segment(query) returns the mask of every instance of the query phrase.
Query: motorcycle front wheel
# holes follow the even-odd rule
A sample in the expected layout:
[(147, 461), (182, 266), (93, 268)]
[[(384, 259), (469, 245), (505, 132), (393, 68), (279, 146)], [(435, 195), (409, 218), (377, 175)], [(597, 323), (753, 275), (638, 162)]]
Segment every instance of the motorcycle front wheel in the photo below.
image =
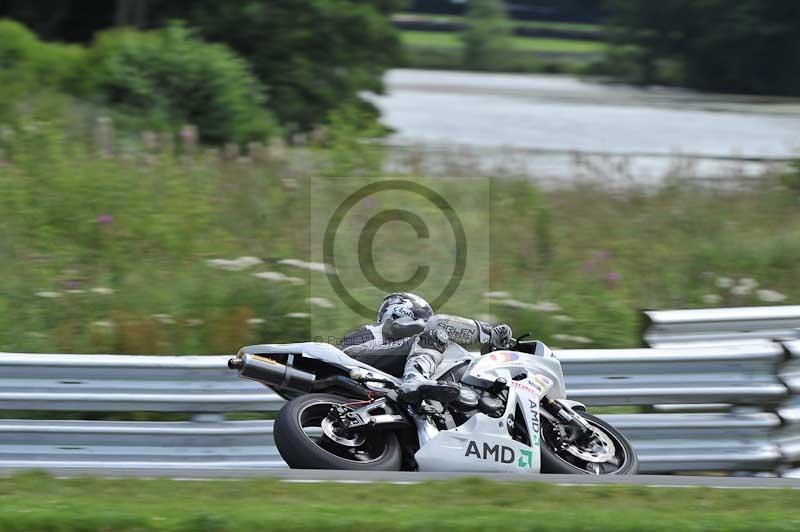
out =
[(632, 475), (637, 473), (639, 465), (637, 456), (632, 446), (625, 436), (606, 422), (595, 416), (583, 412), (579, 413), (589, 424), (595, 436), (582, 443), (566, 443), (564, 429), (542, 417), (540, 449), (541, 449), (541, 469), (542, 473), (559, 474)]
[(396, 471), (401, 469), (402, 461), (402, 450), (397, 437), (393, 432), (372, 430), (351, 434), (333, 434), (329, 437), (322, 427), (332, 407), (336, 405), (347, 405), (358, 401), (330, 394), (308, 394), (289, 401), (280, 411), (274, 425), (274, 439), (280, 455), (291, 468), (300, 469), (318, 469)]

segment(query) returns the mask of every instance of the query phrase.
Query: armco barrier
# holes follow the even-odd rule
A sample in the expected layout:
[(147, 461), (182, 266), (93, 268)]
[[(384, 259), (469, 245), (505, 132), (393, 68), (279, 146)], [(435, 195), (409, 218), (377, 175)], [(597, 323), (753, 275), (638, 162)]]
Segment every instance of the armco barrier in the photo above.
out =
[(762, 307), (720, 308), (681, 310), (665, 310), (643, 311), (642, 335), (644, 344), (651, 347), (677, 346), (681, 344), (752, 340), (777, 340), (800, 339), (800, 306), (766, 306)]
[(800, 341), (784, 342), (789, 358), (780, 371), (780, 377), (789, 390), (790, 399), (777, 411), (783, 422), (782, 428), (779, 432), (776, 439), (782, 454), (782, 462), (786, 468), (795, 470), (794, 475), (800, 477)]
[(686, 348), (603, 350), (564, 350), (557, 353), (562, 363), (570, 397), (594, 406), (607, 405), (648, 405), (674, 403), (725, 403), (741, 405), (777, 404), (788, 396), (787, 388), (778, 377), (778, 368), (785, 358), (785, 350), (779, 343), (761, 342), (742, 345), (709, 346)]
[[(248, 468), (285, 467), (273, 445), (271, 421), (223, 421), (222, 412), (276, 411), (283, 401), (268, 389), (256, 383), (239, 380), (226, 366), (227, 356), (190, 357), (0, 354), (0, 410), (13, 411), (48, 411), (103, 412), (134, 411), (185, 412), (196, 414), (191, 422), (62, 421), (19, 419), (0, 420), (0, 467), (110, 467), (116, 465), (147, 468), (202, 467)], [(569, 396), (592, 406), (725, 403), (730, 405), (728, 413), (618, 414), (604, 416), (630, 438), (639, 453), (643, 472), (721, 471), (726, 472), (779, 472), (796, 463), (796, 443), (789, 390), (781, 378), (792, 382), (792, 362), (784, 364), (788, 352), (800, 352), (800, 343), (783, 345), (771, 342), (685, 348), (618, 350), (564, 350), (557, 353), (564, 366)]]

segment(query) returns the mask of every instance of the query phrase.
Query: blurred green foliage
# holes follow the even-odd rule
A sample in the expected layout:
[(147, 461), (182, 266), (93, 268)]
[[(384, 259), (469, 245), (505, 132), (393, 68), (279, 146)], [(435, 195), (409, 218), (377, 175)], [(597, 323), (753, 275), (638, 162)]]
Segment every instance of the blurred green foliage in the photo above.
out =
[[(295, 99), (282, 119), (297, 129), (322, 124), (300, 145), (287, 149), (263, 105), (264, 89), (245, 63), (222, 44), (206, 44), (180, 24), (149, 32), (119, 30), (101, 34), (90, 48), (44, 43), (15, 22), (0, 22), (0, 277), (0, 343), (3, 349), (34, 352), (227, 353), (247, 343), (309, 339), (312, 335), (338, 336), (357, 324), (338, 300), (325, 307), (309, 303), (310, 287), (326, 283), (323, 273), (280, 262), (284, 259), (310, 260), (314, 244), (309, 233), (311, 207), (331, 199), (311, 176), (333, 176), (367, 182), (383, 170), (384, 149), (369, 140), (382, 133), (374, 113), (357, 99), (348, 68), (334, 68), (337, 51), (292, 56), (284, 66), (310, 77), (287, 79), (284, 97)], [(479, 182), (462, 181), (451, 192), (461, 206), (458, 215), (489, 241), (490, 255), (471, 263), (485, 269), (464, 282), (445, 310), (471, 316), (485, 314), (560, 347), (620, 347), (638, 344), (638, 308), (737, 305), (800, 300), (800, 212), (797, 208), (796, 170), (780, 176), (720, 189), (678, 180), (659, 188), (615, 190), (599, 186), (577, 185), (544, 191), (528, 180), (506, 175), (491, 177), (489, 194)], [(371, 7), (359, 1), (355, 20), (330, 11), (343, 3), (316, 1), (299, 27), (321, 26), (320, 39), (338, 32), (334, 24), (359, 24), (390, 7), (391, 1)], [(418, 240), (383, 242), (384, 268), (414, 266)], [(424, 264), (445, 264), (452, 254), (446, 245), (425, 248)], [(286, 42), (318, 48), (317, 33), (302, 29)], [(257, 1), (251, 30), (260, 33), (271, 24)], [(214, 149), (197, 140), (251, 142)], [(374, 42), (385, 38), (383, 22), (375, 22)], [(383, 67), (370, 67), (357, 76), (377, 76)], [(256, 257), (246, 266), (230, 266), (240, 257)], [(293, 118), (295, 105), (309, 120)], [(337, 21), (328, 28), (315, 16)], [(327, 96), (302, 89), (304, 82)]]
[(32, 85), (43, 85), (66, 89), (70, 88), (75, 81), (75, 70), (83, 58), (84, 50), (81, 46), (42, 42), (29, 30), (19, 23), (8, 20), (0, 20), (0, 74), (5, 84), (14, 80)]
[(93, 103), (96, 109), (107, 109), (129, 131), (148, 129), (173, 132), (186, 124), (198, 126), (201, 141), (216, 143), (264, 140), (281, 132), (276, 120), (267, 107), (264, 87), (252, 73), (248, 64), (223, 45), (204, 43), (179, 23), (154, 31), (115, 30), (100, 34), (91, 47), (41, 42), (21, 24), (3, 19), (0, 23), (0, 80), (3, 86), (0, 101), (0, 115), (14, 121), (15, 108), (31, 93), (50, 92), (52, 99), (69, 95), (82, 99), (78, 105)]
[(198, 126), (203, 141), (211, 142), (263, 140), (278, 132), (276, 121), (266, 107), (265, 88), (251, 72), (248, 63), (221, 44), (208, 44), (197, 38), (183, 25), (173, 24), (161, 30), (144, 32), (129, 30), (108, 31), (99, 35), (89, 51), (83, 69), (83, 95), (115, 109), (136, 120), (140, 127), (164, 129), (187, 123)]
[(348, 176), (376, 176), (382, 174), (383, 151), (380, 146), (369, 142), (369, 139), (381, 136), (385, 131), (377, 124), (373, 113), (356, 103), (341, 106), (329, 114), (325, 132), (324, 146), (327, 150), (327, 163), (322, 170), (324, 175), (335, 177)]
[(250, 267), (248, 272), (224, 272), (210, 267), (206, 260), (228, 256), (244, 249), (259, 257), (286, 256), (298, 248), (303, 251), (301, 219), (308, 201), (304, 191), (283, 183), (274, 171), (269, 147), (251, 142), (249, 159), (234, 151), (201, 150), (185, 138), (176, 149), (172, 135), (145, 132), (139, 146), (115, 140), (113, 127), (103, 118), (91, 133), (75, 135), (66, 124), (71, 124), (72, 102), (46, 94), (18, 102), (15, 122), (3, 122), (0, 149), (0, 265), (0, 344), (5, 348), (37, 351), (163, 353), (194, 352), (230, 352), (250, 338), (306, 338), (308, 326), (303, 319), (286, 319), (287, 312), (305, 310), (302, 286), (273, 284), (250, 275), (261, 270)]
[[(402, 31), (403, 54), (399, 66), (410, 68), (470, 70), (531, 73), (582, 73), (603, 57), (606, 46), (601, 40), (575, 40), (566, 35), (561, 38), (537, 38), (513, 36), (509, 33), (506, 22), (501, 22), (500, 34), (495, 33), (495, 24), (488, 24), (483, 17), (476, 17), (474, 23), (461, 33), (441, 31)], [(558, 35), (562, 26), (557, 23), (538, 23)], [(458, 23), (462, 23), (462, 17), (458, 17)]]
[[(72, 81), (79, 80), (85, 96), (129, 110), (125, 118), (137, 117), (140, 126), (175, 124), (185, 121), (198, 125), (207, 141), (243, 141), (265, 138), (278, 132), (273, 114), (286, 134), (305, 133), (326, 122), (329, 115), (341, 106), (359, 106), (375, 120), (377, 113), (372, 105), (358, 97), (362, 91), (382, 92), (384, 70), (399, 61), (400, 41), (388, 15), (403, 4), (402, 0), (298, 0), (290, 2), (183, 0), (122, 0), (92, 6), (89, 14), (78, 4), (50, 2), (39, 11), (21, 3), (11, 3), (0, 11), (25, 22), (46, 38), (90, 41), (94, 33), (101, 32), (90, 52), (88, 62), (76, 68), (80, 47), (37, 44), (30, 33), (9, 22), (0, 32), (9, 45), (38, 51), (50, 46), (47, 54), (31, 53), (24, 57), (41, 76), (30, 81), (50, 83), (62, 73)], [(174, 20), (183, 20), (193, 31), (175, 24)], [(153, 30), (138, 34), (134, 28)], [(201, 38), (218, 44), (206, 44)], [(0, 43), (0, 53), (7, 44)]]
[(620, 57), (616, 57), (616, 71), (643, 83), (674, 83), (707, 90), (766, 94), (800, 95), (800, 4), (795, 0), (670, 0), (656, 2), (645, 0), (612, 0), (608, 34), (613, 44), (628, 46), (629, 61), (619, 63)]
[(310, 130), (314, 125), (324, 123), (328, 114), (343, 104), (350, 105), (354, 102), (370, 107), (358, 98), (359, 91), (383, 91), (382, 77), (386, 68), (396, 63), (400, 50), (400, 41), (387, 15), (402, 4), (396, 0), (297, 0), (290, 2), (261, 2), (249, 0), (232, 0), (223, 2), (213, 1), (193, 2), (186, 16), (191, 24), (199, 28), (205, 38), (228, 44), (251, 63), (256, 74), (269, 88), (271, 107), (289, 132)]
[(461, 35), (464, 45), (464, 62), (466, 66), (471, 68), (486, 69), (499, 60), (504, 52), (510, 47), (511, 37), (511, 26), (506, 15), (504, 2), (500, 0), (473, 0), (469, 4), (465, 20), (468, 28)]
[(76, 72), (84, 59), (85, 51), (81, 46), (42, 42), (29, 30), (17, 22), (0, 19), (0, 85), (3, 91), (0, 100), (0, 118), (8, 118), (16, 100), (32, 91), (49, 90), (74, 90), (76, 86)]
[[(45, 91), (16, 100), (12, 119), (4, 119), (0, 128), (0, 288), (0, 344), (3, 350), (38, 352), (226, 353), (250, 343), (304, 340), (316, 335), (339, 336), (358, 323), (335, 297), (328, 308), (308, 303), (310, 288), (326, 285), (325, 274), (283, 263), (281, 259), (311, 260), (310, 209), (328, 200), (314, 175), (330, 175), (367, 182), (382, 162), (382, 150), (361, 138), (372, 134), (355, 108), (330, 115), (324, 135), (312, 146), (288, 149), (280, 143), (251, 143), (244, 152), (193, 145), (191, 139), (145, 131), (137, 141), (115, 135), (114, 125), (101, 118), (91, 127), (72, 99)], [(480, 181), (463, 180), (447, 194), (459, 207), (458, 215), (489, 242), (489, 257), (472, 258), (471, 267), (487, 268), (466, 279), (444, 311), (470, 316), (487, 314), (559, 347), (631, 347), (638, 344), (638, 308), (761, 305), (760, 288), (777, 292), (788, 303), (800, 301), (800, 215), (795, 194), (787, 194), (779, 179), (740, 184), (725, 191), (679, 180), (659, 188), (614, 190), (603, 186), (575, 185), (545, 192), (524, 178), (492, 177), (488, 195)], [(379, 271), (403, 274), (410, 264), (449, 264), (451, 248), (437, 244), (420, 249), (417, 237), (399, 241), (378, 236)], [(232, 267), (208, 262), (256, 256), (250, 266)]]

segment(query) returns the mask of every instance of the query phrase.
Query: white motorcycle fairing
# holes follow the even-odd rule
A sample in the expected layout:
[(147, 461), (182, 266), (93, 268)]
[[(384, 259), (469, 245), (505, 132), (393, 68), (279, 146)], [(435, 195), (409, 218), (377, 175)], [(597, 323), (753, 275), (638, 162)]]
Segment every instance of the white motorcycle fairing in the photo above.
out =
[[(556, 381), (548, 376), (555, 368), (541, 367), (542, 357), (510, 351), (499, 351), (474, 360), (467, 371), (467, 375), (492, 382), (498, 378), (504, 378), (509, 384), (507, 405), (502, 417), (494, 418), (478, 412), (460, 426), (453, 429), (437, 431), (431, 426), (420, 437), (420, 450), (414, 455), (419, 471), (470, 471), (516, 473), (528, 474), (540, 472), (540, 402), (542, 397), (555, 387)], [(526, 445), (513, 439), (510, 432), (516, 421), (514, 416), (523, 415), (531, 445)], [(514, 381), (521, 368), (528, 376)], [(560, 364), (551, 354), (551, 360), (555, 362), (560, 375)]]

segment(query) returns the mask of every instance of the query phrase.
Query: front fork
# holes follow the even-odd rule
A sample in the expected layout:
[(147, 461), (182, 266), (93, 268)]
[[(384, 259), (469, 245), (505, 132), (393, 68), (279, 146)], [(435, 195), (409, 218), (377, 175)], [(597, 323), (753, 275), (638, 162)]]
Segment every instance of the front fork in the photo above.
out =
[(566, 434), (565, 441), (569, 443), (573, 443), (585, 441), (592, 437), (593, 433), (589, 424), (576, 412), (568, 406), (556, 400), (544, 396), (541, 401), (543, 410), (567, 429)]

